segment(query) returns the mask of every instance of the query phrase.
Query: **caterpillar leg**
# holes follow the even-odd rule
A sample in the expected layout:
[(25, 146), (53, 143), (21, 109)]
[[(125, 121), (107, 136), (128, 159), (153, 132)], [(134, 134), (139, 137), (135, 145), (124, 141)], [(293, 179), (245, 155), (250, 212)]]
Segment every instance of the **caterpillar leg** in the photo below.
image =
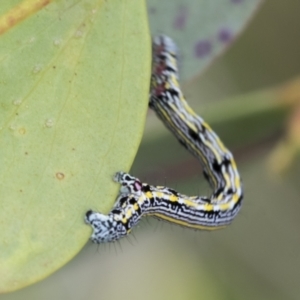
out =
[(127, 173), (123, 172), (118, 172), (114, 175), (113, 179), (116, 183), (117, 182), (121, 184), (120, 192), (120, 196), (121, 194), (124, 195), (135, 194), (139, 194), (142, 188), (142, 184), (140, 180), (134, 177)]

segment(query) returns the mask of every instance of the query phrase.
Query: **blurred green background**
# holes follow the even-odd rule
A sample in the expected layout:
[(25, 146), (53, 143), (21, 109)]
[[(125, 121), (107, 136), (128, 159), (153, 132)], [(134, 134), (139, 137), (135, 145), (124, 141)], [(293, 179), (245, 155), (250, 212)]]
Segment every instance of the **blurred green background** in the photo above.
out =
[[(218, 299), (300, 299), (300, 242), (299, 229), (300, 187), (299, 183), (300, 167), (299, 159), (283, 174), (274, 173), (269, 163), (270, 156), (285, 133), (285, 124), (291, 112), (275, 106), (278, 95), (267, 88), (279, 86), (299, 76), (300, 66), (300, 20), (299, 16), (300, 2), (296, 0), (287, 1), (273, 0), (264, 4), (246, 29), (227, 52), (214, 63), (202, 76), (184, 84), (183, 89), (192, 107), (208, 121), (234, 153), (242, 176), (245, 188), (244, 205), (240, 214), (229, 228), (215, 232), (193, 231), (148, 218), (144, 220), (128, 239), (124, 239), (117, 243), (97, 246), (89, 242), (80, 254), (63, 268), (43, 281), (14, 293), (0, 296), (0, 300), (27, 299)], [(165, 184), (187, 194), (209, 194), (210, 190), (203, 178), (197, 161), (187, 153), (155, 117), (153, 113), (149, 112), (144, 136), (131, 173), (152, 184)], [(274, 99), (274, 108), (260, 110), (258, 103), (263, 103), (264, 97), (270, 104)], [(257, 108), (257, 113), (246, 113)]]

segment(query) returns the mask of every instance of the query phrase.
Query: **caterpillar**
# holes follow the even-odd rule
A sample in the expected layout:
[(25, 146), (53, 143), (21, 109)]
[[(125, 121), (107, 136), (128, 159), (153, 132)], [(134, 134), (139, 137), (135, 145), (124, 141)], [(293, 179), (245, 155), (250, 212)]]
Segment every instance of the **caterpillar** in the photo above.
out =
[(117, 172), (113, 179), (121, 185), (120, 191), (113, 208), (107, 215), (90, 210), (86, 212), (85, 222), (92, 226), (93, 232), (91, 238), (94, 243), (113, 242), (129, 234), (132, 229), (140, 220), (144, 216), (152, 216), (190, 228), (205, 230), (213, 230), (222, 228), (231, 223), (241, 208), (243, 193), (241, 179), (232, 154), (223, 144), (220, 139), (207, 123), (191, 109), (184, 98), (178, 82), (179, 78), (177, 64), (177, 48), (172, 39), (166, 36), (158, 36), (153, 39), (153, 58), (149, 105), (163, 122), (173, 133), (181, 144), (201, 162), (204, 176), (208, 181), (213, 190), (211, 197), (201, 196), (186, 196), (170, 188), (162, 186), (153, 186), (143, 182), (127, 173)]

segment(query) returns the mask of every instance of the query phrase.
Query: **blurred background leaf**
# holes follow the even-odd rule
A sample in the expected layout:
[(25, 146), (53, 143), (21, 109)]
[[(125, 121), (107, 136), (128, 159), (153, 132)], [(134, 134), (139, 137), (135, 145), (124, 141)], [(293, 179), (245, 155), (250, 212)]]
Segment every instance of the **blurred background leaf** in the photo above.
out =
[(176, 42), (179, 49), (180, 65), (180, 79), (186, 80), (202, 72), (222, 52), (232, 43), (248, 22), (250, 18), (262, 2), (262, 0), (216, 0), (212, 1), (200, 0), (175, 0), (171, 1), (165, 0), (147, 0), (150, 26), (152, 35), (165, 34), (173, 38)]

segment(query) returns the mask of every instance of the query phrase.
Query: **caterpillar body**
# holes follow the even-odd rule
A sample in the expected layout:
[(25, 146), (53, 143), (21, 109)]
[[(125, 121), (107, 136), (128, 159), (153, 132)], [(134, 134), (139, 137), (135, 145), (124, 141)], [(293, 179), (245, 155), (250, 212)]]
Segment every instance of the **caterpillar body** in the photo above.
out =
[(177, 53), (175, 44), (168, 36), (158, 36), (153, 39), (153, 59), (149, 106), (155, 111), (157, 115), (172, 132), (183, 146), (190, 152), (199, 159), (203, 167), (203, 175), (209, 182), (213, 190), (211, 197), (201, 196), (188, 196), (181, 194), (170, 188), (162, 186), (153, 186), (143, 182), (127, 173), (119, 172), (114, 176), (114, 180), (121, 184), (120, 192), (115, 204), (110, 213), (106, 215), (90, 210), (86, 213), (85, 222), (91, 225), (93, 229), (91, 240), (96, 243), (109, 242), (115, 241), (127, 235), (143, 216), (151, 215), (161, 219), (187, 227), (198, 229), (211, 230), (220, 229), (231, 223), (241, 208), (243, 193), (241, 181), (233, 156), (206, 122), (191, 109), (184, 98), (178, 82)]

